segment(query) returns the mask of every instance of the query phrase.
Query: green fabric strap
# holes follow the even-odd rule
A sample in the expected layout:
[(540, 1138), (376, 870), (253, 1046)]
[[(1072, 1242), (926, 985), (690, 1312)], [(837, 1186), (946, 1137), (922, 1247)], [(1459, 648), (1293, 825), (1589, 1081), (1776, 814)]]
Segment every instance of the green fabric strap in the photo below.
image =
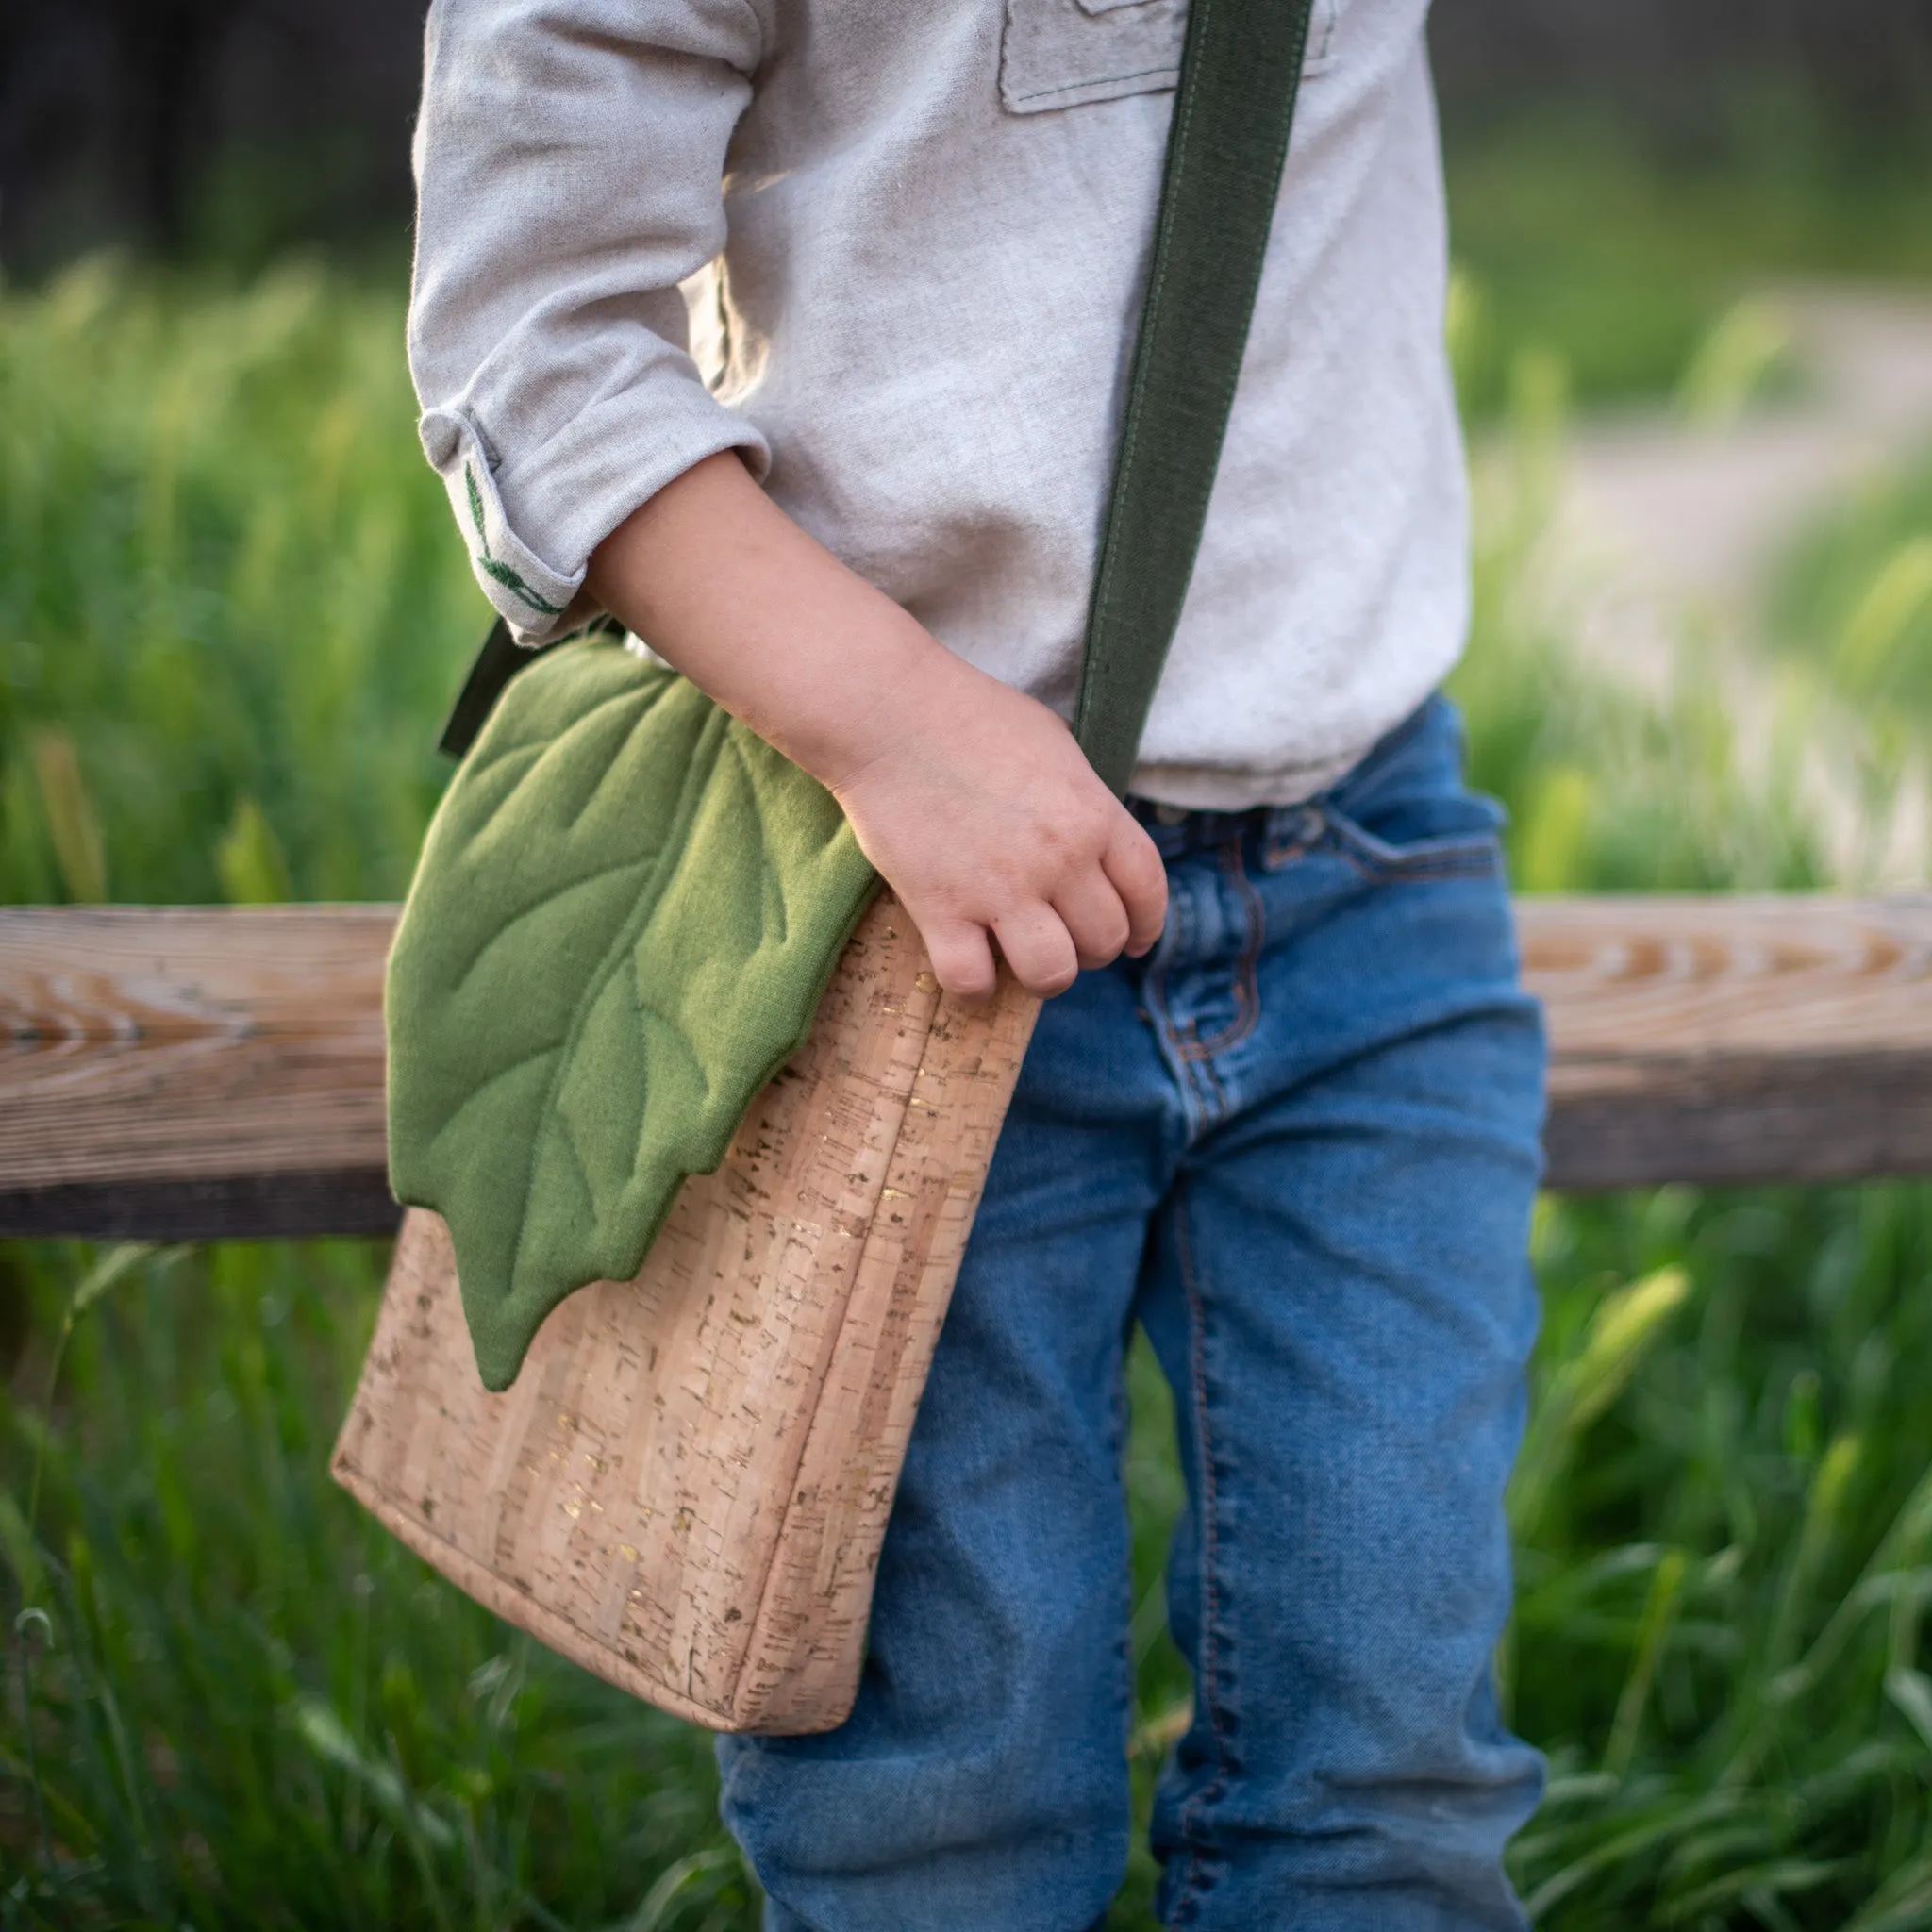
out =
[(468, 752), (511, 677), (542, 655), (583, 635), (623, 634), (624, 626), (613, 618), (603, 614), (579, 630), (536, 647), (518, 646), (506, 620), (498, 616), (486, 634), (440, 737), (438, 749), (443, 756), (458, 763)]
[(1190, 583), (1242, 359), (1289, 144), (1313, 0), (1191, 0), (1149, 274), (1088, 622), (1074, 724), (1079, 742), (1096, 771), (1119, 795), (1128, 787), (1143, 728)]

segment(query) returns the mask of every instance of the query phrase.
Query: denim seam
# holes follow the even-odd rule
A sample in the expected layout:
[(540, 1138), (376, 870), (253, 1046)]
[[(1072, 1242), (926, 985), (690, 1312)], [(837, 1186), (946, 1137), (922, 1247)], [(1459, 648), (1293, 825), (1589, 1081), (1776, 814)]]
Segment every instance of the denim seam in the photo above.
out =
[(1158, 1015), (1160, 1027), (1179, 1056), (1180, 1042), (1172, 1019), (1172, 1008), (1167, 995), (1170, 961), (1190, 936), (1183, 929), (1189, 920), (1185, 898), (1175, 903), (1171, 896), (1171, 908), (1162, 933), (1151, 957), (1143, 988), (1149, 1006)]
[(1195, 1019), (1190, 1018), (1170, 1025), (1170, 1036), (1185, 1074), (1188, 1091), (1200, 1108), (1203, 1128), (1224, 1117), (1226, 1109), (1226, 1096), (1221, 1086), (1211, 1059), (1202, 1049)]
[(1219, 1640), (1216, 1577), (1218, 1496), (1208, 1428), (1206, 1357), (1206, 1314), (1189, 1233), (1189, 1194), (1183, 1183), (1174, 1214), (1176, 1258), (1189, 1319), (1191, 1379), (1194, 1405), (1194, 1443), (1200, 1491), (1201, 1587), (1200, 1653), (1195, 1673), (1197, 1709), (1205, 1707), (1215, 1753), (1215, 1774), (1208, 1783), (1182, 1807), (1178, 1822), (1187, 1863), (1174, 1898), (1174, 1914), (1198, 1905), (1207, 1862), (1195, 1842), (1195, 1822), (1202, 1810), (1224, 1797), (1232, 1768), (1218, 1694)]
[(1498, 858), (1493, 844), (1485, 849), (1413, 861), (1380, 861), (1368, 858), (1341, 840), (1338, 844), (1338, 854), (1361, 878), (1377, 885), (1417, 884), (1486, 877), (1494, 873)]
[(1225, 1121), (1231, 1113), (1230, 1097), (1222, 1080), (1219, 1070), (1211, 1054), (1205, 1054), (1192, 1063), (1211, 1090), (1211, 1104), (1216, 1122)]
[[(1116, 1688), (1118, 1731), (1124, 1750), (1132, 1751), (1136, 1688), (1133, 1644), (1133, 1621), (1136, 1606), (1131, 1559), (1122, 1574)], [(1125, 1464), (1131, 1427), (1130, 1401), (1126, 1379), (1126, 1354), (1130, 1342), (1132, 1317), (1123, 1328), (1120, 1351), (1115, 1359), (1111, 1410), (1111, 1457), (1124, 1503), (1126, 1491)]]
[(1182, 1104), (1188, 1139), (1191, 1141), (1205, 1122), (1196, 1117), (1218, 1110), (1218, 1096), (1203, 1093), (1198, 1074), (1201, 1058), (1191, 1049), (1191, 1022), (1176, 1022), (1167, 992), (1169, 936), (1164, 935), (1142, 987), (1147, 1011), (1170, 1055), (1170, 1073)]
[[(1211, 1061), (1212, 1056), (1237, 1045), (1252, 1032), (1259, 1018), (1257, 966), (1265, 933), (1265, 920), (1258, 892), (1247, 876), (1240, 837), (1224, 841), (1220, 852), (1221, 867), (1241, 895), (1246, 930), (1242, 950), (1236, 966), (1233, 984), (1237, 1015), (1225, 1029), (1206, 1041), (1195, 1036), (1182, 1050), (1189, 1058)], [(1213, 1080), (1224, 1110), (1226, 1103), (1217, 1075)]]
[(1265, 870), (1273, 873), (1306, 856), (1314, 849), (1322, 835), (1318, 833), (1311, 837), (1299, 834), (1264, 843), (1261, 854), (1261, 861)]

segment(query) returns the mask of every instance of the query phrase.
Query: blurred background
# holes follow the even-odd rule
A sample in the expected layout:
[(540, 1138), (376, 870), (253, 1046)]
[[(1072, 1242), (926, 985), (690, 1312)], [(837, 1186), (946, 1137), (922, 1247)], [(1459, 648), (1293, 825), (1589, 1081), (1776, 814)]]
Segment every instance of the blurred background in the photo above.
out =
[[(1510, 858), (1522, 890), (1923, 890), (1932, 852), (1932, 5), (1926, 0), (1440, 0), (1434, 22), (1457, 262), (1446, 325), (1469, 428), (1477, 517), (1476, 629), (1458, 679), (1475, 779), (1510, 807)], [(430, 744), (485, 612), (415, 438), (401, 341), (420, 8), (396, 0), (8, 0), (0, 48), (0, 903), (396, 898), (443, 778)], [(187, 1249), (0, 1243), (0, 1927), (742, 1928), (756, 1924), (756, 1889), (715, 1826), (708, 1741), (586, 1678), (475, 1609), (358, 1515), (325, 1473), (386, 1260), (378, 1243), (344, 1241)], [(1932, 1191), (1890, 1185), (1544, 1200), (1534, 1239), (1546, 1311), (1528, 1446), (1512, 1500), (1522, 1591), (1500, 1667), (1511, 1720), (1552, 1755), (1550, 1798), (1514, 1853), (1540, 1925), (1890, 1931), (1932, 1924)], [(1136, 1791), (1145, 1797), (1188, 1697), (1158, 1586), (1178, 1488), (1159, 1377), (1134, 1355)], [(1146, 1928), (1153, 1870), (1140, 1854), (1113, 1924)]]

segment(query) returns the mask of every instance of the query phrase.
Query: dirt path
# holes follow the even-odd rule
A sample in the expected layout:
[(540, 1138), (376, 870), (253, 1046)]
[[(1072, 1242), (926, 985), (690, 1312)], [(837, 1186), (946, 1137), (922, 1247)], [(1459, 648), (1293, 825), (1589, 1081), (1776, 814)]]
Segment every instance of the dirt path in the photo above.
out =
[(1758, 606), (1767, 567), (1791, 537), (1844, 492), (1932, 448), (1932, 296), (1812, 287), (1770, 292), (1765, 299), (1785, 323), (1803, 380), (1799, 395), (1719, 428), (1700, 428), (1665, 415), (1580, 425), (1568, 444), (1548, 563), (1569, 632), (1591, 665), (1661, 696), (1690, 662), (1716, 682), (1734, 723), (1746, 774), (1772, 781), (1794, 701), (1803, 706), (1802, 800), (1822, 825), (1832, 871), (1847, 884), (1876, 890), (1922, 886), (1932, 876), (1932, 769), (1920, 758), (1898, 787), (1887, 823), (1874, 827), (1863, 775), (1865, 727), (1812, 681), (1794, 700), (1791, 671), (1774, 664), (1762, 647)]
[(1749, 601), (1766, 559), (1787, 535), (1846, 489), (1932, 444), (1932, 297), (1849, 290), (1812, 289), (1770, 292), (1765, 301), (1786, 322), (1804, 383), (1801, 398), (1750, 415), (1725, 429), (1697, 429), (1669, 419), (1587, 425), (1574, 437), (1569, 462), (1568, 515), (1577, 535), (1659, 592), (1701, 604)]

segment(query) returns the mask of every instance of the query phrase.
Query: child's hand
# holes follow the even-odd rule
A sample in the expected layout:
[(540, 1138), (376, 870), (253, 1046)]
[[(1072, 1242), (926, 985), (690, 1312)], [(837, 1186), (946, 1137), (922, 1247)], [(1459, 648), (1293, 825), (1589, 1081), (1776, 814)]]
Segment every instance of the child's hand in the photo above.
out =
[(941, 987), (969, 1001), (990, 996), (995, 985), (994, 944), (1023, 986), (1045, 997), (1066, 990), (1080, 970), (1152, 947), (1165, 916), (1165, 872), (1150, 838), (1094, 774), (1061, 721), (1044, 707), (968, 665), (791, 523), (728, 452), (695, 465), (635, 512), (591, 556), (589, 592), (714, 698), (835, 792), (865, 850), (917, 924)]
[(1143, 955), (1159, 936), (1167, 904), (1164, 868), (1146, 833), (1100, 781), (1056, 713), (942, 651), (919, 681), (869, 710), (863, 727), (872, 748), (831, 782), (866, 854), (892, 886), (925, 942), (934, 973), (946, 991), (973, 1002), (991, 994), (996, 979), (993, 942), (1024, 988), (1046, 997), (1067, 990), (1080, 969), (1107, 965), (1122, 952)]

